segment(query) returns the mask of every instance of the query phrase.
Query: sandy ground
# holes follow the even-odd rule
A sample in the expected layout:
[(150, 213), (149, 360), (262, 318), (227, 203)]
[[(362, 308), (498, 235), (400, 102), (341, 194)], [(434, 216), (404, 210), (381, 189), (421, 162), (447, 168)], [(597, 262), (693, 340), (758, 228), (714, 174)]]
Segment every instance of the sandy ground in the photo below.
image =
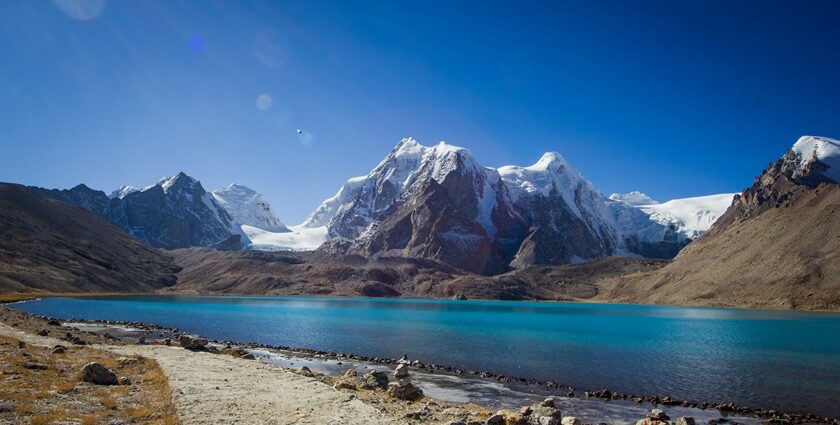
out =
[[(366, 404), (347, 393), (341, 392), (315, 379), (296, 374), (287, 370), (253, 361), (222, 355), (200, 352), (192, 352), (178, 347), (156, 346), (95, 346), (123, 355), (137, 354), (157, 360), (167, 375), (175, 397), (175, 405), (182, 424), (389, 424), (399, 422), (382, 414), (378, 409)], [(0, 334), (20, 339), (30, 344), (51, 347), (65, 342), (54, 338), (37, 336), (0, 324)]]

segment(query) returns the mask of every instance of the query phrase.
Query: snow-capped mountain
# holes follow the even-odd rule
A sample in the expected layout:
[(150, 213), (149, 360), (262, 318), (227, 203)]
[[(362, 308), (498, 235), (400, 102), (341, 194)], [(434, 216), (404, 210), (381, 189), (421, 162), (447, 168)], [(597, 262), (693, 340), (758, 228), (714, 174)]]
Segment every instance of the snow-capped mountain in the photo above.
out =
[(802, 136), (793, 146), (784, 159), (786, 167), (790, 169), (792, 179), (797, 179), (812, 175), (817, 175), (833, 182), (840, 183), (840, 141), (825, 137), (809, 136)]
[(130, 194), (142, 190), (133, 186), (127, 185), (128, 186), (123, 186), (116, 190), (112, 192), (108, 197), (111, 199), (117, 198), (121, 199)]
[(769, 164), (761, 174), (754, 180), (753, 185), (735, 197), (733, 203), (709, 231), (710, 234), (720, 233), (737, 222), (742, 221), (758, 216), (771, 209), (787, 206), (802, 194), (823, 184), (835, 185), (840, 183), (840, 141), (825, 137), (803, 136), (779, 159)]
[(530, 167), (506, 166), (497, 169), (480, 166), (468, 150), (443, 143), (428, 148), (409, 138), (401, 141), (367, 176), (354, 178), (345, 183), (335, 196), (325, 201), (303, 224), (308, 228), (326, 227), (331, 241), (323, 246), (322, 250), (370, 255), (389, 253), (438, 259), (468, 270), (490, 273), (537, 264), (561, 264), (585, 261), (607, 255), (623, 255), (671, 257), (690, 240), (666, 225), (651, 220), (646, 213), (627, 202), (610, 200), (601, 193), (558, 153), (547, 153)]
[(633, 191), (626, 194), (613, 193), (608, 198), (615, 201), (623, 201), (635, 206), (644, 205), (649, 205), (658, 204), (658, 202), (651, 198), (647, 195), (639, 191)]
[(237, 184), (230, 184), (222, 188), (213, 191), (212, 195), (219, 204), (231, 215), (236, 226), (246, 225), (270, 232), (288, 232), (289, 230), (283, 222), (279, 219), (266, 198), (249, 187)]
[(649, 216), (652, 221), (671, 228), (688, 239), (695, 239), (708, 230), (711, 226), (726, 210), (732, 203), (736, 193), (731, 193), (685, 198), (670, 200), (660, 204), (642, 192), (635, 191), (627, 194), (612, 194), (609, 199), (625, 202), (638, 208)]
[(198, 246), (212, 246), (226, 241), (236, 234), (233, 224), (233, 220), (226, 210), (219, 205), (211, 194), (205, 191), (200, 182), (181, 172), (174, 176), (161, 179), (158, 183), (136, 190), (116, 190), (117, 196), (110, 198), (103, 192), (93, 190), (84, 185), (80, 185), (68, 190), (51, 190), (36, 188), (39, 193), (82, 207), (99, 215), (136, 238), (152, 246), (170, 249)]

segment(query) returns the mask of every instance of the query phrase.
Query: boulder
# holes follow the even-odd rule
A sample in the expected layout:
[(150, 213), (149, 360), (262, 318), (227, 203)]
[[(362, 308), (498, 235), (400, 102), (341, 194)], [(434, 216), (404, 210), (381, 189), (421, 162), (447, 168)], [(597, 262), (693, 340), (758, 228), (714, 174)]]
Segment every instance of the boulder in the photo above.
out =
[(414, 401), (423, 397), (423, 391), (418, 387), (410, 383), (390, 383), (387, 388), (387, 393), (390, 397), (402, 400)]
[(531, 411), (530, 416), (536, 418), (543, 418), (543, 417), (556, 419), (557, 423), (559, 423), (561, 416), (561, 412), (554, 407), (553, 399), (549, 406), (545, 401), (531, 406)]
[(489, 417), (485, 422), (486, 425), (505, 425), (505, 421), (504, 417), (500, 414), (496, 413)]
[(114, 373), (98, 363), (92, 362), (85, 365), (82, 369), (82, 376), (84, 381), (87, 382), (99, 385), (117, 385), (118, 381), (117, 377)]
[(357, 388), (356, 384), (350, 379), (346, 378), (342, 378), (335, 383), (333, 387), (335, 389), (343, 389), (354, 390), (354, 392)]
[(407, 365), (403, 363), (400, 363), (396, 368), (394, 372), (394, 377), (398, 379), (406, 377), (409, 375), (409, 370)]
[(388, 378), (387, 373), (380, 371), (372, 371), (364, 374), (361, 378), (361, 387), (368, 390), (375, 389), (387, 389), (389, 382)]
[(660, 409), (655, 408), (646, 414), (646, 418), (651, 419), (662, 421), (668, 421), (670, 418), (665, 412)]
[(693, 417), (681, 417), (677, 419), (676, 424), (677, 425), (695, 425), (695, 421)]
[(561, 419), (561, 425), (582, 425), (582, 422), (577, 418), (572, 416), (568, 416)]
[(186, 335), (180, 335), (179, 342), (182, 347), (189, 350), (201, 350), (205, 348), (208, 343), (207, 339), (199, 337), (194, 337)]

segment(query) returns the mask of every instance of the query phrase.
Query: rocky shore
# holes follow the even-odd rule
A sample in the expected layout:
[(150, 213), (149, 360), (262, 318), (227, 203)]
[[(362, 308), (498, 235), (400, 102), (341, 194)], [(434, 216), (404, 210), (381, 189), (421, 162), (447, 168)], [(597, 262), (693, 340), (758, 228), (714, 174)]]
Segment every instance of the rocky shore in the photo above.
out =
[[(820, 423), (840, 424), (840, 420), (811, 414), (784, 412), (758, 407), (738, 406), (733, 403), (689, 400), (679, 400), (666, 396), (626, 394), (606, 389), (582, 391), (560, 383), (498, 374), (486, 371), (456, 368), (451, 366), (428, 363), (417, 360), (383, 358), (336, 352), (224, 340), (210, 340), (190, 335), (179, 330), (140, 322), (73, 320), (73, 322), (86, 324), (92, 329), (100, 327), (97, 331), (85, 330), (66, 332), (60, 337), (74, 344), (104, 343), (180, 345), (187, 348), (230, 354), (249, 359), (255, 358), (248, 350), (271, 350), (295, 356), (338, 361), (350, 361), (395, 366), (394, 382), (381, 388), (396, 399), (415, 400), (422, 398), (422, 391), (411, 383), (408, 373), (409, 367), (418, 371), (463, 377), (470, 376), (504, 383), (529, 387), (540, 387), (545, 391), (565, 397), (581, 397), (608, 400), (620, 400), (650, 405), (652, 409), (658, 408), (679, 407), (705, 410), (716, 409), (721, 415), (716, 424), (731, 423), (732, 416), (756, 417), (768, 423), (781, 424), (797, 424)], [(0, 307), (0, 319), (14, 326), (41, 334), (51, 326), (60, 326), (61, 322), (51, 318), (35, 316), (5, 307)], [(367, 375), (362, 377), (370, 383), (383, 381), (381, 376)], [(355, 376), (343, 376), (344, 382), (354, 380)], [(339, 378), (338, 387), (344, 386)], [(358, 387), (372, 386), (361, 383)]]

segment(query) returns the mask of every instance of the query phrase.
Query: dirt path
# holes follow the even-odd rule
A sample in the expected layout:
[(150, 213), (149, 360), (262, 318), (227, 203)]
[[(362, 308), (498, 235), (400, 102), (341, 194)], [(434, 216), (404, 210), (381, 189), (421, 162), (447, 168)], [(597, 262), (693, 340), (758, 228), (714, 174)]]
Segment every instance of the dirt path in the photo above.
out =
[[(174, 401), (180, 420), (184, 424), (390, 424), (399, 422), (382, 414), (378, 409), (366, 404), (347, 393), (340, 392), (321, 382), (277, 367), (250, 360), (202, 352), (193, 352), (177, 347), (155, 346), (100, 346), (95, 347), (126, 355), (137, 354), (157, 360), (166, 374), (175, 397)], [(37, 336), (0, 324), (0, 334), (20, 339), (32, 345), (51, 346), (65, 342), (53, 338)]]

